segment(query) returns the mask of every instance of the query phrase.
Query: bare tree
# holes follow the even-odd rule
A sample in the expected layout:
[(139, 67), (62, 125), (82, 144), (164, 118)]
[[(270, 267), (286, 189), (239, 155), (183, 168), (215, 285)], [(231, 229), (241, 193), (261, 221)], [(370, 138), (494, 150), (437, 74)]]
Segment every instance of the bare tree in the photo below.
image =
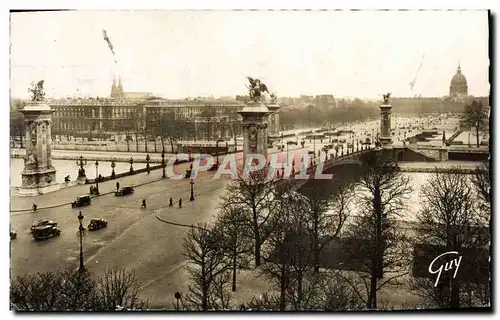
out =
[(128, 271), (126, 269), (118, 267), (114, 267), (106, 270), (104, 276), (97, 281), (97, 294), (100, 310), (112, 310), (123, 309), (128, 310), (141, 309), (145, 307), (146, 303), (139, 298), (139, 283), (134, 270)]
[(215, 120), (217, 116), (217, 111), (216, 107), (209, 105), (205, 105), (207, 106), (204, 106), (199, 116), (202, 118), (204, 123), (205, 123), (205, 127), (206, 139), (209, 140), (214, 137), (214, 126)]
[(144, 127), (142, 122), (143, 120), (142, 113), (138, 107), (132, 114), (130, 119), (133, 129), (135, 135), (136, 147), (136, 152), (139, 152), (139, 132), (143, 132)]
[[(192, 226), (187, 233), (184, 243), (184, 254), (187, 260), (190, 264), (186, 268), (190, 276), (191, 284), (189, 287), (189, 293), (186, 297), (187, 306), (205, 311), (217, 307), (216, 302), (218, 297), (214, 297), (215, 287), (218, 282), (218, 277), (226, 277), (229, 263), (219, 242), (220, 236), (214, 228), (207, 223), (201, 223), (196, 226)], [(225, 296), (219, 292), (219, 298)]]
[(119, 268), (106, 270), (103, 278), (96, 277), (93, 273), (87, 272), (81, 273), (74, 270), (30, 274), (17, 278), (11, 282), (10, 298), (12, 306), (19, 311), (76, 311), (80, 310), (109, 311), (115, 311), (119, 307), (126, 310), (143, 308), (146, 304), (140, 300), (138, 287), (134, 272)]
[(314, 254), (314, 258), (315, 272), (319, 272), (320, 262), (320, 257), (323, 250), (330, 242), (338, 237), (347, 218), (350, 214), (350, 205), (353, 194), (352, 185), (340, 185), (336, 188), (329, 188), (330, 194), (325, 196), (325, 193), (321, 192), (312, 186), (314, 190), (309, 190), (305, 193), (305, 197), (309, 213), (309, 223), (307, 224), (308, 232), (311, 237), (311, 248)]
[(232, 273), (232, 291), (236, 292), (236, 281), (237, 271), (243, 269), (248, 269), (250, 262), (250, 256), (252, 252), (252, 246), (250, 240), (252, 235), (248, 232), (243, 209), (235, 206), (231, 207), (225, 207), (218, 216), (216, 228), (217, 228), (222, 240), (220, 244), (223, 248), (224, 253), (227, 257), (229, 259)]
[(309, 219), (307, 199), (302, 195), (296, 192), (283, 192), (278, 188), (278, 192), (275, 196), (274, 205), (273, 223), (274, 227), (265, 247), (265, 262), (262, 266), (262, 272), (275, 282), (280, 293), (280, 300), (279, 307), (281, 311), (285, 310), (289, 302), (293, 308), (297, 310), (303, 309), (307, 301), (304, 287), (307, 282), (306, 276), (313, 270), (313, 254), (310, 249), (310, 237), (307, 231), (308, 217)]
[(169, 111), (163, 114), (162, 115), (159, 121), (159, 126), (160, 134), (162, 141), (163, 149), (164, 147), (164, 138), (166, 137), (170, 144), (172, 153), (176, 151), (174, 145), (179, 137), (179, 133), (183, 128), (183, 120), (176, 118), (176, 115), (174, 111), (169, 110)]
[(472, 181), (476, 189), (477, 194), (479, 201), (479, 207), (480, 209), (486, 217), (489, 217), (491, 213), (491, 191), (490, 170), (489, 161), (485, 161), (484, 163), (476, 168)]
[[(385, 285), (397, 283), (397, 279), (408, 273), (406, 269), (408, 256), (407, 237), (397, 225), (397, 220), (404, 212), (406, 199), (412, 191), (409, 177), (404, 175), (398, 170), (397, 165), (392, 159), (391, 155), (382, 150), (366, 154), (362, 158), (361, 178), (358, 185), (356, 202), (360, 215), (354, 218), (346, 232), (348, 237), (364, 240), (364, 248), (356, 248), (360, 255), (368, 257), (368, 261), (364, 265), (366, 276), (363, 271), (360, 275), (366, 289), (366, 304), (368, 308), (377, 308), (377, 292)], [(383, 280), (384, 273), (388, 273), (389, 277)]]
[(474, 128), (476, 132), (477, 140), (477, 147), (481, 146), (480, 145), (480, 138), (479, 134), (480, 130), (487, 129), (488, 125), (488, 106), (483, 105), (482, 101), (473, 100), (471, 104), (466, 104), (464, 112), (461, 122), (462, 127), (470, 128)]
[[(421, 201), (422, 209), (417, 215), (418, 223), (416, 240), (420, 243), (438, 246), (443, 248), (443, 252), (454, 251), (460, 252), (464, 249), (486, 249), (490, 238), (486, 228), (489, 217), (482, 216), (476, 209), (476, 198), (472, 184), (468, 176), (462, 174), (458, 171), (452, 171), (448, 173), (436, 173), (421, 189)], [(470, 285), (458, 278), (442, 275), (441, 285), (435, 286), (433, 281), (424, 278), (416, 279), (413, 283), (413, 289), (425, 299), (440, 307), (449, 308), (457, 308), (462, 305), (473, 306), (473, 300), (465, 290)], [(477, 261), (468, 261), (468, 265), (476, 265), (477, 269), (471, 273), (480, 274), (481, 254), (473, 254)], [(476, 284), (475, 290), (468, 288), (478, 294), (482, 294), (483, 299), (489, 290), (486, 285)], [(482, 300), (481, 304), (488, 301)]]
[(267, 171), (263, 170), (257, 171), (247, 176), (240, 170), (239, 170), (237, 179), (227, 186), (226, 192), (222, 198), (222, 204), (227, 207), (235, 207), (243, 209), (245, 214), (244, 217), (245, 223), (251, 232), (254, 244), (254, 250), (255, 266), (258, 267), (261, 263), (261, 247), (271, 233), (272, 229), (270, 217), (272, 213), (271, 209), (275, 184), (267, 178)]

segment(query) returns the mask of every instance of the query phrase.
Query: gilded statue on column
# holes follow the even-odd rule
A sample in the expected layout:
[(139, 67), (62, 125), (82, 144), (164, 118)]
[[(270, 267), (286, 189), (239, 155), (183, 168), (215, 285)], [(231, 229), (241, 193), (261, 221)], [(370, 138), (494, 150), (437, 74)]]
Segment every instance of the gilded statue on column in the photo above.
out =
[(45, 94), (43, 86), (44, 84), (44, 80), (42, 80), (36, 83), (32, 82), (31, 84), (31, 88), (27, 90), (32, 93), (31, 101), (36, 102), (42, 102), (44, 99)]

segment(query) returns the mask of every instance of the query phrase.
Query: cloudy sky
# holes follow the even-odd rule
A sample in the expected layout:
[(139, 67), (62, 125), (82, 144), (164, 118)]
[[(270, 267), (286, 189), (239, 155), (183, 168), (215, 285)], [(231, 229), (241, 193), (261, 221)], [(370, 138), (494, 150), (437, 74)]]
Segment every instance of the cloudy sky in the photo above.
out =
[[(488, 70), (488, 36), (487, 13), (483, 11), (356, 11), (311, 11), (81, 11), (77, 12), (11, 13), (11, 95), (20, 98), (28, 97), (27, 89), (31, 81), (45, 79), (47, 97), (82, 96), (109, 96), (113, 76), (121, 76), (125, 91), (146, 91), (170, 98), (179, 98), (191, 96), (217, 96), (245, 94), (246, 75), (259, 78), (280, 96), (314, 95), (327, 93), (347, 97), (376, 98), (389, 90), (395, 96), (443, 96), (448, 93), (450, 80), (455, 73), (459, 62), (468, 81), (469, 93), (473, 95), (485, 95), (489, 94)], [(114, 58), (101, 34), (105, 28), (116, 53)], [(413, 91), (409, 86), (422, 62)]]

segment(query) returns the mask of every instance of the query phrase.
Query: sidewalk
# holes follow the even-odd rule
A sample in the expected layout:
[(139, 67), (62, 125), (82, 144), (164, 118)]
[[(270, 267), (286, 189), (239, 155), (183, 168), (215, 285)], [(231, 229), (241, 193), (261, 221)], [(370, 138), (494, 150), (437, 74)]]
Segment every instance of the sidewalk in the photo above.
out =
[[(54, 192), (33, 197), (24, 197), (13, 194), (11, 197), (10, 211), (16, 214), (30, 212), (32, 208), (33, 203), (36, 203), (39, 209), (68, 205), (75, 200), (77, 196), (89, 194), (90, 183), (84, 185), (77, 185), (65, 188)], [(150, 172), (149, 176), (146, 172), (124, 177), (122, 178), (99, 183), (99, 190), (101, 195), (111, 193), (116, 190), (116, 182), (119, 182), (121, 187), (128, 186), (136, 186), (162, 180), (162, 169), (158, 169)], [(176, 173), (183, 173), (189, 167), (190, 163), (185, 163), (175, 166), (174, 171)]]

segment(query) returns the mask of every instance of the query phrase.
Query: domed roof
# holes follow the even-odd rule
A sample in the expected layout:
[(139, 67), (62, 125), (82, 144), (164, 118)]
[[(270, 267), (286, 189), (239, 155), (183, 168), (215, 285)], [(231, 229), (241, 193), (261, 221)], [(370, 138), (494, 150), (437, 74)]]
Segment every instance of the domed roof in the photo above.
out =
[(459, 63), (457, 70), (457, 72), (453, 77), (451, 81), (451, 84), (467, 84), (467, 81), (465, 76), (461, 73), (461, 68)]

